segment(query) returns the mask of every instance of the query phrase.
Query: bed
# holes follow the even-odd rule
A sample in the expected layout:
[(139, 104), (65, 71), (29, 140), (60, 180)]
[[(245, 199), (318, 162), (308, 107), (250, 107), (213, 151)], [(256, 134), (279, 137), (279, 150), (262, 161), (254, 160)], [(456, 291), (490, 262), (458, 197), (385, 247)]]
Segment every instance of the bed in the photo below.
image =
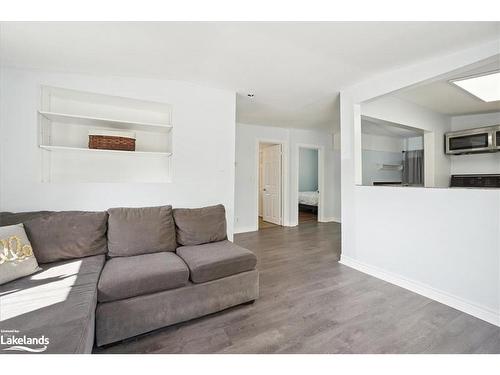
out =
[(317, 213), (317, 210), (319, 198), (319, 192), (317, 191), (304, 191), (299, 193), (298, 201), (299, 205), (299, 211), (312, 211), (313, 213)]

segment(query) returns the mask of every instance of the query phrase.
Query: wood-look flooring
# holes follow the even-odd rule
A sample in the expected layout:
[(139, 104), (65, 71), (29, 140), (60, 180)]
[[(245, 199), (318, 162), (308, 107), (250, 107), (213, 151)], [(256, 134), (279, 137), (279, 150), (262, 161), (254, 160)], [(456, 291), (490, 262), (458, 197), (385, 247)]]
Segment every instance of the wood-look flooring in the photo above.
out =
[(254, 304), (235, 307), (212, 315), (149, 333), (96, 351), (100, 353), (500, 353), (500, 329), (490, 324), (439, 303), (339, 264), (340, 246), (340, 224), (308, 222), (295, 227), (279, 227), (237, 235), (234, 242), (257, 253), (260, 273), (260, 297)]
[(300, 211), (299, 209), (298, 216), (298, 220), (299, 224), (300, 224), (312, 221), (317, 221), (317, 214), (309, 211)]
[(259, 221), (258, 224), (259, 230), (273, 228), (279, 227), (279, 225), (265, 221), (264, 221), (262, 217), (259, 217)]

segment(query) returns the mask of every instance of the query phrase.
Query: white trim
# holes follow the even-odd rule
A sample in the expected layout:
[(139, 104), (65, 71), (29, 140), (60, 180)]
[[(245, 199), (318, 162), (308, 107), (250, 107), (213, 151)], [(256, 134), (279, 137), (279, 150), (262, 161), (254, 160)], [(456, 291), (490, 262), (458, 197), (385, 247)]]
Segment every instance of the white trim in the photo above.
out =
[(323, 222), (332, 222), (341, 223), (341, 219), (337, 217), (323, 217), (322, 220), (318, 220), (318, 221)]
[[(293, 187), (295, 196), (295, 206), (298, 207), (299, 174), (300, 162), (300, 148), (313, 149), (318, 151), (318, 188), (319, 192), (318, 203), (318, 222), (325, 222), (326, 220), (324, 216), (324, 192), (325, 158), (325, 147), (321, 145), (317, 144), (312, 144), (296, 143), (296, 158), (297, 156), (296, 165), (295, 178)], [(298, 209), (297, 214), (295, 219), (298, 225)]]
[(255, 165), (256, 177), (254, 183), (254, 202), (256, 202), (257, 214), (255, 221), (255, 227), (259, 228), (259, 192), (260, 152), (260, 143), (282, 144), (282, 173), (281, 177), (282, 193), (282, 205), (281, 220), (282, 226), (290, 226), (289, 217), (289, 192), (288, 175), (289, 171), (288, 162), (289, 144), (287, 140), (282, 140), (263, 138), (256, 138), (255, 143)]
[(258, 231), (258, 227), (253, 227), (253, 226), (251, 227), (235, 228), (234, 230), (234, 234), (237, 234), (251, 232)]
[(497, 326), (500, 326), (500, 311), (495, 311), (486, 307), (479, 305), (475, 303), (453, 295), (417, 281), (405, 278), (401, 276), (381, 269), (342, 255), (339, 263), (385, 281), (444, 304)]
[(353, 126), (354, 141), (354, 148), (355, 180), (355, 185), (362, 185), (363, 180), (362, 165), (362, 128), (361, 105), (356, 103), (353, 107), (354, 116), (353, 118), (354, 128)]

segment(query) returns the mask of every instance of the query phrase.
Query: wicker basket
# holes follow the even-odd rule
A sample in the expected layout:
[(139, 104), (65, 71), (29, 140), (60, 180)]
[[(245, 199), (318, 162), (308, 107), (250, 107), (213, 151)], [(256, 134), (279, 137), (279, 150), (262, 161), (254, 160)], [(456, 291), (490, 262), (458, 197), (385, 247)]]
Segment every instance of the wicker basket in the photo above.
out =
[(129, 136), (125, 136), (122, 134), (114, 134), (111, 132), (96, 132), (92, 133), (89, 133), (89, 143), (88, 145), (89, 149), (119, 150), (122, 151), (135, 151), (135, 134)]

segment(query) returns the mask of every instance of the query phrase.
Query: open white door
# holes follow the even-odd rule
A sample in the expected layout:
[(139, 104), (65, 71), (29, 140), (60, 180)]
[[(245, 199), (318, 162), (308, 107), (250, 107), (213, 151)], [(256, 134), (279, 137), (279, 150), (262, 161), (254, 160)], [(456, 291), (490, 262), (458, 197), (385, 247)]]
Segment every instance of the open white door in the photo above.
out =
[(282, 144), (265, 147), (262, 154), (262, 164), (263, 172), (262, 176), (263, 180), (263, 208), (263, 220), (272, 223), (279, 225), (282, 225), (282, 218), (281, 195), (282, 189), (281, 185), (282, 165)]

